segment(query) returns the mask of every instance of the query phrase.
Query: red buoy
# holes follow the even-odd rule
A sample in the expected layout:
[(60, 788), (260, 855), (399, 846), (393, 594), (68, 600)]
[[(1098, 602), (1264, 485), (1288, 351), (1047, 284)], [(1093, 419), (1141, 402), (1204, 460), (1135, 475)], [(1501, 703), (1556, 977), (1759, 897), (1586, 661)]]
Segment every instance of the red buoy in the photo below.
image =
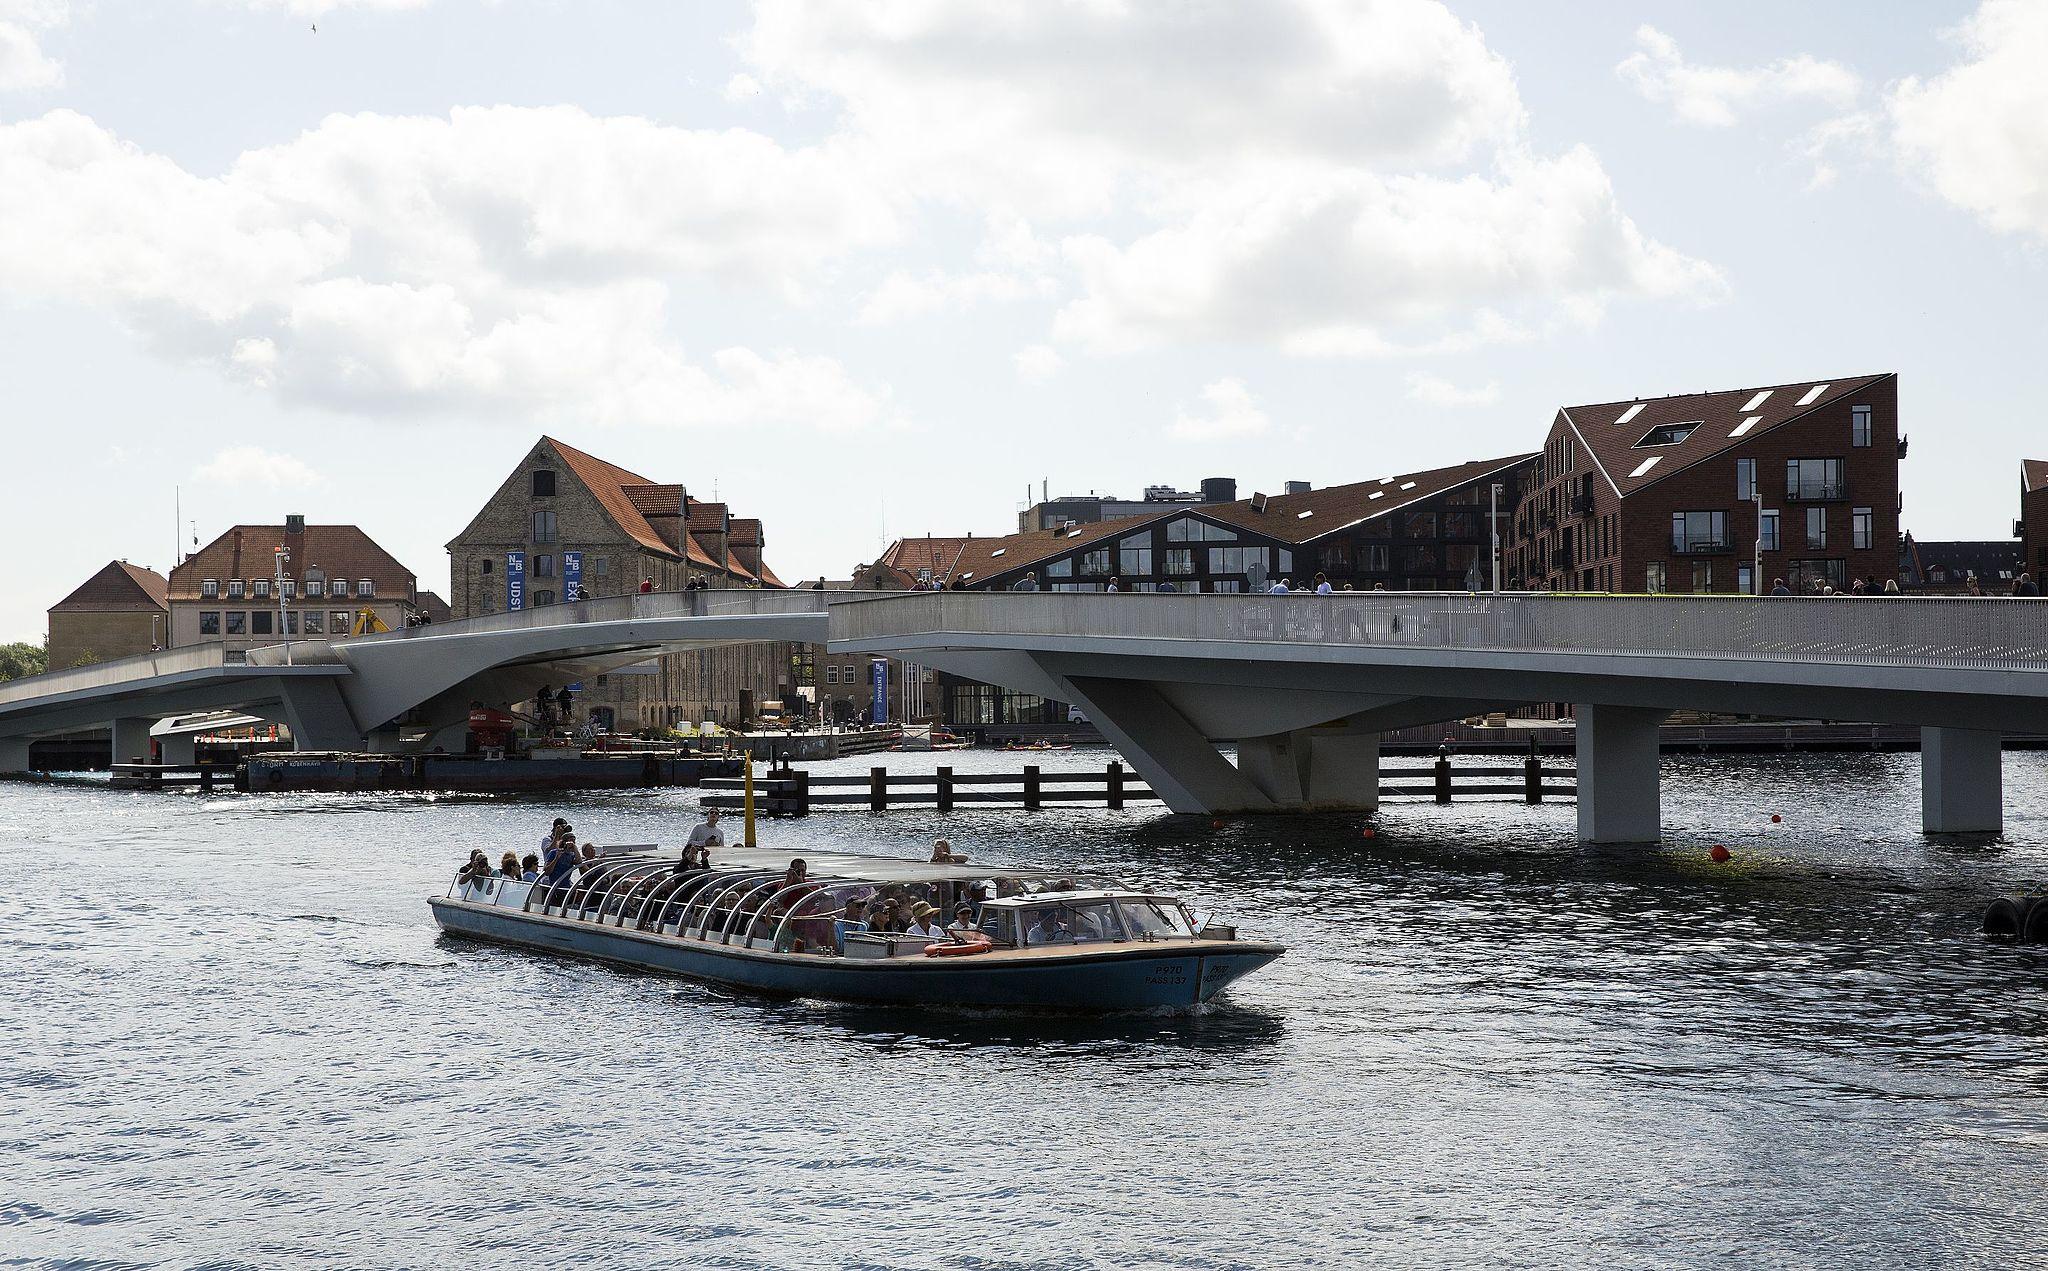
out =
[(1771, 818), (1772, 823), (1780, 823), (1782, 818), (1779, 814), (1772, 814), (1770, 820)]
[(1220, 818), (1212, 818), (1212, 829), (1221, 829), (1224, 825), (1224, 821)]
[(1725, 846), (1716, 844), (1710, 851), (1710, 858), (1717, 863), (1725, 863), (1731, 859), (1731, 854)]
[(1370, 839), (1376, 836), (1376, 831), (1373, 826), (1368, 825), (1362, 828), (1362, 837)]

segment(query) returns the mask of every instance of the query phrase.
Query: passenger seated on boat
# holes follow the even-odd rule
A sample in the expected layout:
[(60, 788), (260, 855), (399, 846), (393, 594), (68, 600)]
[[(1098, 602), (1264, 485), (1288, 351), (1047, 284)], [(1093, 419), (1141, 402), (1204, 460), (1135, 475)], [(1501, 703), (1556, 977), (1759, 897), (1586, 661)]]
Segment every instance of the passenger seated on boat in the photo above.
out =
[(691, 830), (687, 843), (688, 847), (705, 849), (725, 846), (723, 834), (718, 828), (720, 813), (717, 808), (706, 809), (704, 820)]
[(507, 879), (518, 880), (521, 874), (519, 859), (514, 852), (507, 851), (502, 856), (499, 868), (500, 875)]
[(489, 879), (493, 872), (486, 855), (481, 849), (472, 849), (468, 859), (458, 872), (457, 882), (465, 886)]
[(852, 898), (845, 903), (843, 915), (834, 921), (834, 938), (837, 951), (843, 955), (846, 935), (850, 933), (869, 931), (870, 927), (864, 919), (865, 904), (860, 898)]
[(685, 846), (673, 871), (678, 874), (684, 874), (707, 871), (709, 867), (709, 848), (696, 848)]
[(929, 904), (920, 900), (912, 906), (908, 923), (905, 928), (905, 934), (937, 940), (944, 938), (944, 930), (929, 920), (936, 910)]
[(801, 858), (793, 858), (786, 870), (781, 886), (786, 887), (792, 887), (804, 883), (808, 878), (806, 861)]
[(946, 934), (960, 940), (971, 940), (980, 934), (974, 907), (963, 902), (954, 910), (954, 921), (944, 929)]
[(537, 881), (539, 877), (540, 858), (536, 854), (530, 853), (522, 857), (520, 877), (521, 881), (532, 883)]
[(889, 897), (878, 904), (869, 916), (867, 930), (879, 933), (895, 933), (901, 931), (903, 919), (897, 900), (893, 897)]
[(1073, 942), (1074, 937), (1061, 923), (1055, 908), (1048, 906), (1038, 910), (1036, 923), (1027, 930), (1026, 943), (1028, 947)]

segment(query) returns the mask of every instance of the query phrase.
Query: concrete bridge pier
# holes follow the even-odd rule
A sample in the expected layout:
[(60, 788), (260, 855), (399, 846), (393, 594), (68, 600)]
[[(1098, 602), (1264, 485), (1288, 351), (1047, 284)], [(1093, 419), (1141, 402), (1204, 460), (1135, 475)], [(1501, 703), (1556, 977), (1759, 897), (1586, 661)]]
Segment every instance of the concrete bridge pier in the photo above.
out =
[(161, 762), (167, 765), (191, 765), (196, 763), (197, 749), (197, 734), (183, 733), (163, 736), (160, 740), (161, 752)]
[(30, 771), (29, 748), (32, 740), (25, 737), (0, 737), (0, 774), (24, 774)]
[(1306, 811), (1372, 810), (1378, 806), (1379, 734), (1357, 733), (1324, 729), (1299, 729), (1275, 735), (1238, 739), (1238, 768), (1277, 808)]
[(115, 718), (111, 725), (111, 762), (116, 764), (151, 761), (151, 731), (157, 721), (150, 718)]
[(1996, 731), (1940, 727), (1921, 728), (1923, 833), (1997, 833), (2002, 831), (2002, 734)]
[(1576, 707), (1577, 807), (1579, 841), (1591, 844), (1657, 843), (1661, 836), (1661, 810), (1659, 780), (1659, 728), (1670, 712), (1656, 708), (1586, 705)]

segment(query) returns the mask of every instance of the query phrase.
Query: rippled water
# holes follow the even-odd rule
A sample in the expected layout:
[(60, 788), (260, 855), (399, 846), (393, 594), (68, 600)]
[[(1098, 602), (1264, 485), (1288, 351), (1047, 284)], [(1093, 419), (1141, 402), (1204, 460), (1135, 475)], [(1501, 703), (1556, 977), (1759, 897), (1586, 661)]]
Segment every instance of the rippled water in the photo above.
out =
[(1294, 950), (1203, 1015), (1085, 1022), (966, 1016), (763, 1000), (684, 982), (439, 937), (423, 902), (474, 844), (528, 850), (559, 808), (596, 840), (674, 840), (690, 821), (691, 792), (533, 800), (155, 795), (73, 787), (0, 786), (0, 833), (16, 848), (0, 919), (0, 1264), (32, 1266), (462, 1266), (1247, 1267), (1448, 1264), (2025, 1264), (2048, 1256), (2039, 1210), (2048, 1191), (2048, 951), (1985, 942), (1977, 919), (1991, 895), (2048, 882), (2048, 754), (2007, 756), (2008, 832), (2002, 843), (1928, 843), (1917, 836), (1917, 757), (1908, 755), (1724, 757), (1667, 761), (1664, 849), (1581, 850), (1568, 807), (1390, 805), (1370, 841), (1355, 821), (1209, 820), (1107, 810), (838, 813), (768, 826), (768, 844), (921, 855), (937, 831), (977, 858), (1106, 867), (1135, 881), (1164, 882)]

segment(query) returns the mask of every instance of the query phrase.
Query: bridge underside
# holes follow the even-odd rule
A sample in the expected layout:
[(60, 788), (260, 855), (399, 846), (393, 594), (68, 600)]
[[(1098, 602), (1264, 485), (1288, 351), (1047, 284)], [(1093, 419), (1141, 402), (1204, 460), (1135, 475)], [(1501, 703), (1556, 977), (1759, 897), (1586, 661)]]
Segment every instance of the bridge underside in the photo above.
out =
[[(1117, 654), (1084, 649), (1003, 650), (957, 646), (914, 649), (913, 657), (943, 671), (1078, 705), (1177, 813), (1254, 813), (1369, 809), (1377, 805), (1378, 737), (1383, 732), (1550, 701), (1572, 704), (1577, 722), (1578, 836), (1590, 843), (1652, 843), (1660, 838), (1658, 728), (1675, 708), (1783, 717), (1922, 724), (1927, 756), (1922, 822), (1928, 832), (1994, 832), (1999, 829), (1999, 734), (2035, 717), (2037, 702), (1934, 689), (1906, 674), (1873, 675), (1870, 682), (1830, 686), (1773, 682), (1768, 668), (1751, 664), (1723, 676), (1690, 663), (1690, 675), (1600, 672), (1485, 664), (1483, 657), (1461, 667)], [(1221, 740), (1236, 742), (1235, 765), (1216, 748)]]

